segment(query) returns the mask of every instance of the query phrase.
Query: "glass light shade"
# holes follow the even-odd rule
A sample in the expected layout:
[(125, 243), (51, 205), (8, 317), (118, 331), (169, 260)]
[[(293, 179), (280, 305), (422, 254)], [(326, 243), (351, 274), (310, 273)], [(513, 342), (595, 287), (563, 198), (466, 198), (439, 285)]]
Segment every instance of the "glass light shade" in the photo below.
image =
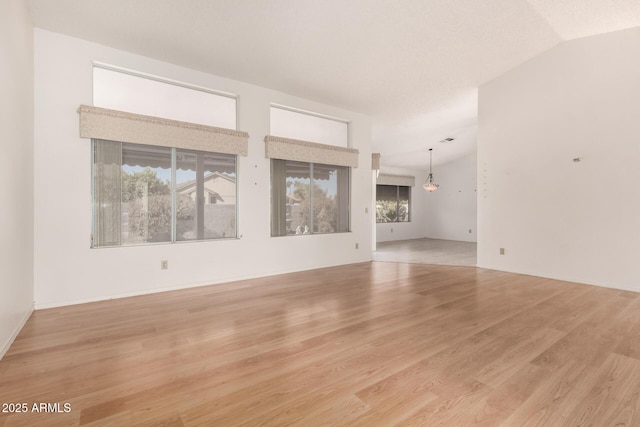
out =
[(432, 192), (438, 189), (439, 185), (435, 184), (432, 182), (428, 182), (423, 185), (423, 188), (428, 191)]
[(434, 183), (432, 174), (430, 173), (428, 177), (423, 186), (423, 188), (427, 191), (432, 192), (438, 189), (439, 185)]

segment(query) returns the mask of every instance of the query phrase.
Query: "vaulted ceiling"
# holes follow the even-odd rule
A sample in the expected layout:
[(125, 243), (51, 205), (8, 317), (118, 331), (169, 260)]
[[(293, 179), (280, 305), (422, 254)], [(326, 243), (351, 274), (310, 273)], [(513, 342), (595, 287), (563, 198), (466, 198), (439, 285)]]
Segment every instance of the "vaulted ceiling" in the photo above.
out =
[[(369, 115), (373, 120), (373, 151), (382, 152), (383, 165), (423, 169), (428, 160), (427, 147), (434, 147), (434, 165), (450, 161), (475, 150), (477, 122), (477, 90), (478, 86), (566, 40), (640, 26), (640, 0), (242, 0), (31, 0), (34, 26), (84, 39), (217, 75), (247, 82)], [(451, 136), (456, 140), (444, 145), (438, 141)]]

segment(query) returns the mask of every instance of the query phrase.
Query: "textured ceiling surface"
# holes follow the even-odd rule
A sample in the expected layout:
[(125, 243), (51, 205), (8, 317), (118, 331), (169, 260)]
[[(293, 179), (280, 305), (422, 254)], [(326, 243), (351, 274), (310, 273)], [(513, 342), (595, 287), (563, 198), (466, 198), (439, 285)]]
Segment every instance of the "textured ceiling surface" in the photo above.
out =
[[(382, 165), (423, 169), (428, 160), (427, 147), (434, 147), (434, 166), (475, 151), (477, 120), (477, 87), (510, 69), (566, 40), (640, 26), (640, 0), (228, 0), (31, 0), (34, 26), (84, 39), (217, 75), (251, 83), (320, 102), (367, 114), (373, 118), (373, 151), (382, 152)], [(446, 137), (457, 138), (447, 145), (437, 142)]]

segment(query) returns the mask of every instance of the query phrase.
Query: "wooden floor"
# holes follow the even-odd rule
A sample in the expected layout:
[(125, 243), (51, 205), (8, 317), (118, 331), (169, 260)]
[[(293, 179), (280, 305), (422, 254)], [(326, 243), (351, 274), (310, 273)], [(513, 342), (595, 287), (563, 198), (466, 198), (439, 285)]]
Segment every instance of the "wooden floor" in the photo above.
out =
[(504, 425), (595, 426), (640, 426), (640, 294), (473, 268), (373, 262), (213, 286), (35, 312), (0, 364), (0, 403), (10, 403), (48, 403), (71, 404), (70, 413), (0, 413), (0, 426), (88, 425), (241, 426), (271, 425), (426, 426)]

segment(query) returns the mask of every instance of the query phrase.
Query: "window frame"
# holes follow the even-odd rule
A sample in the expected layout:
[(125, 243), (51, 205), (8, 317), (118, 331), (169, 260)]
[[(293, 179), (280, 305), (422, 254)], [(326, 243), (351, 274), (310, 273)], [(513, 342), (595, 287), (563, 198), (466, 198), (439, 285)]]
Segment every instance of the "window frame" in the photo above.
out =
[[(186, 82), (165, 77), (98, 61), (92, 61), (92, 89), (93, 97), (96, 98), (96, 83), (95, 74), (96, 70), (100, 70), (119, 74), (153, 82), (163, 84), (169, 87), (174, 87), (207, 94), (222, 98), (230, 99), (234, 101), (234, 126), (228, 129), (240, 130), (239, 117), (239, 96), (236, 94)], [(174, 120), (185, 121), (191, 123), (200, 124), (210, 126), (227, 128), (221, 124), (211, 123), (202, 123), (197, 120), (195, 121), (191, 118), (184, 119), (170, 115), (164, 115), (159, 116), (152, 114), (150, 116)], [(121, 110), (114, 108), (119, 111), (127, 111), (138, 114), (148, 115), (150, 114), (138, 110), (132, 111), (128, 108)], [(95, 98), (93, 105), (102, 108), (115, 109), (109, 106), (96, 105)]]
[[(351, 206), (352, 184), (352, 168), (347, 166), (335, 165), (283, 159), (271, 158), (270, 165), (271, 170), (270, 189), (271, 218), (270, 227), (270, 233), (271, 237), (282, 237), (312, 235), (329, 235), (347, 233), (351, 233)], [(346, 218), (346, 230), (342, 231), (337, 230), (332, 232), (318, 232), (314, 231), (314, 191), (315, 181), (314, 172), (315, 166), (330, 167), (343, 169), (346, 173), (346, 183), (345, 188), (347, 201), (344, 204), (346, 211), (342, 213)], [(287, 177), (286, 172), (286, 167), (287, 163), (306, 164), (309, 168), (309, 223), (309, 233), (293, 233), (289, 234), (286, 224), (287, 209), (286, 196), (286, 192), (284, 199), (284, 209), (280, 206), (276, 207), (274, 203), (274, 191), (276, 191), (274, 184), (274, 180), (277, 176), (274, 172), (274, 162), (281, 162), (284, 168), (285, 190)], [(274, 234), (274, 221), (282, 222), (283, 217), (275, 217), (275, 211), (284, 216), (284, 234)], [(339, 222), (340, 214), (340, 204), (336, 201), (336, 212)], [(340, 184), (337, 182), (336, 198), (340, 189)]]
[[(196, 150), (171, 147), (162, 147), (170, 149), (170, 182), (169, 182), (171, 206), (170, 231), (170, 239), (165, 241), (132, 243), (130, 242), (117, 244), (101, 245), (96, 245), (96, 204), (96, 144), (102, 141), (116, 142), (121, 144), (121, 154), (126, 146), (133, 147), (151, 147), (144, 144), (139, 144), (121, 141), (114, 141), (91, 138), (91, 145), (91, 231), (90, 248), (94, 249), (172, 244), (207, 242), (239, 239), (240, 234), (238, 225), (239, 213), (239, 182), (238, 178), (239, 158), (237, 154), (220, 153), (211, 151)], [(177, 214), (177, 198), (178, 200), (176, 175), (177, 169), (177, 151), (189, 151), (197, 154), (226, 156), (233, 159), (234, 165), (235, 210), (234, 217), (235, 226), (233, 236), (187, 239), (178, 239), (177, 234), (178, 219)], [(202, 202), (206, 204), (207, 193), (205, 188), (202, 197)], [(120, 170), (122, 174), (123, 163), (121, 157), (120, 164)], [(122, 216), (122, 204), (119, 211)], [(198, 198), (196, 195), (196, 206)]]
[[(175, 93), (180, 102), (190, 104), (176, 110), (173, 101), (166, 105), (166, 97), (160, 97), (160, 109), (156, 111), (155, 106), (150, 110), (141, 98), (118, 104), (118, 97), (98, 97), (98, 106), (80, 105), (78, 111), (80, 118), (80, 136), (91, 140), (91, 233), (90, 248), (96, 248), (224, 240), (241, 236), (239, 228), (239, 156), (248, 156), (248, 133), (239, 130), (239, 95), (96, 61), (92, 61), (92, 77), (94, 101), (98, 92), (111, 82), (115, 88), (138, 87), (143, 95), (151, 87), (160, 87), (159, 94)], [(114, 184), (110, 190), (106, 181), (96, 179), (95, 140), (120, 142), (120, 169), (122, 174), (122, 144), (144, 145), (168, 148), (171, 152), (171, 221), (170, 240), (121, 243), (128, 236), (123, 233), (122, 200), (122, 179), (116, 184), (118, 177), (113, 169), (103, 179), (111, 180)], [(228, 196), (235, 199), (235, 213), (224, 212), (207, 232), (207, 212), (196, 206), (196, 214), (190, 215), (191, 206), (176, 205), (176, 150), (185, 150), (234, 157), (234, 185), (235, 195), (231, 196), (231, 188), (227, 187)], [(205, 226), (199, 223), (194, 226), (195, 239), (178, 240), (176, 230), (180, 208), (189, 229), (191, 217), (200, 214)], [(166, 217), (166, 200), (148, 198), (144, 201), (160, 204), (162, 228)], [(97, 212), (96, 191), (100, 192), (97, 200), (112, 206), (112, 211)], [(206, 188), (201, 195), (202, 177), (200, 168), (197, 200), (206, 204)], [(211, 110), (217, 111), (220, 107), (226, 121), (210, 121)], [(154, 235), (145, 231), (136, 236), (142, 240), (154, 239)], [(113, 191), (118, 188), (121, 193), (118, 205), (120, 216), (115, 213), (115, 203), (118, 198)], [(154, 228), (155, 237), (165, 239), (163, 232)], [(110, 164), (115, 165), (114, 160), (108, 160), (109, 153), (105, 152), (102, 157)], [(233, 236), (227, 237), (224, 233), (233, 226)], [(157, 196), (165, 193), (163, 188), (156, 186)], [(165, 172), (161, 172), (161, 179), (168, 183)], [(208, 238), (203, 236), (216, 234), (225, 236)], [(98, 241), (118, 243), (96, 245)], [(220, 217), (226, 226), (220, 227)], [(115, 231), (119, 225), (119, 236)], [(204, 172), (210, 170), (205, 165)]]
[[(349, 120), (285, 105), (275, 103), (271, 103), (269, 112), (270, 128), (270, 134), (297, 140), (319, 143), (335, 147), (346, 148), (351, 147), (351, 133), (350, 129), (351, 125)], [(301, 126), (306, 129), (301, 135), (300, 131), (300, 122), (297, 130), (289, 127), (290, 121), (294, 117), (298, 117), (294, 121), (307, 121), (309, 122)], [(290, 115), (284, 122), (275, 122), (274, 111), (278, 111), (282, 113)], [(344, 125), (344, 129), (340, 128)]]
[[(380, 184), (376, 184), (376, 224), (403, 223), (408, 223), (412, 221), (411, 209), (412, 205), (412, 186), (398, 185)], [(377, 190), (379, 186), (390, 187), (396, 187), (396, 221), (378, 221), (377, 209), (378, 203)], [(408, 196), (407, 201), (407, 221), (400, 221), (398, 212), (399, 212), (401, 204), (400, 203), (400, 190), (401, 186), (407, 188), (407, 192)]]

